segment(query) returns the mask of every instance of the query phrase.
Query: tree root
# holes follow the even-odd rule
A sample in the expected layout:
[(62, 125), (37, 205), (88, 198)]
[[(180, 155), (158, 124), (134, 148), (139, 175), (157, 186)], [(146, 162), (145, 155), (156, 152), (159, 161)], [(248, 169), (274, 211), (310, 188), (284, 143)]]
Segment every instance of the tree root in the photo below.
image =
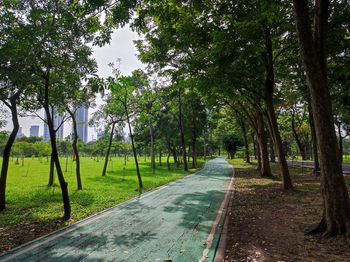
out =
[(323, 233), (326, 234), (327, 232), (327, 228), (326, 223), (324, 218), (322, 218), (320, 222), (315, 226), (305, 232), (305, 235), (314, 235)]

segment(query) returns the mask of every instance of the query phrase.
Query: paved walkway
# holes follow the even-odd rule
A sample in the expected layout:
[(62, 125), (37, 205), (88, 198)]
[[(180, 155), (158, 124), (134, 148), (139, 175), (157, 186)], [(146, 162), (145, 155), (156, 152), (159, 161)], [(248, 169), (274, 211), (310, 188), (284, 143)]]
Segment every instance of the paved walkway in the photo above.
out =
[(209, 252), (207, 261), (212, 261), (219, 234), (214, 234), (214, 239), (211, 248), (207, 247), (208, 236), (212, 230), (214, 221), (218, 216), (218, 211), (228, 188), (233, 168), (221, 157), (208, 162), (202, 171), (184, 178), (152, 192), (146, 194), (139, 198), (121, 204), (101, 214), (82, 221), (72, 226), (39, 239), (17, 249), (11, 251), (0, 257), (0, 261), (130, 261), (134, 262), (141, 261), (161, 261), (168, 258), (175, 262), (187, 261), (192, 262), (197, 261), (203, 257), (203, 251), (207, 248)]

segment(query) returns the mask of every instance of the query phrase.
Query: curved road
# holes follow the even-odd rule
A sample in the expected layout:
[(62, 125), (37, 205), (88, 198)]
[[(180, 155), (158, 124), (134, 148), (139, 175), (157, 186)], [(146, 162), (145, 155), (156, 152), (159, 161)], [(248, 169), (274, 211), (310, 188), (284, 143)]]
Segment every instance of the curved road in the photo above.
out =
[[(213, 256), (218, 240), (218, 231), (212, 235), (213, 243), (208, 245), (208, 237), (213, 230), (213, 222), (221, 219), (219, 210), (229, 186), (232, 174), (232, 167), (221, 157), (208, 162), (201, 171), (153, 191), (142, 196), (117, 206), (99, 215), (91, 217), (69, 227), (46, 236), (0, 256), (0, 261), (133, 261), (163, 261), (168, 258), (175, 262), (184, 261), (192, 262), (207, 257), (206, 261), (213, 261)], [(209, 254), (202, 256), (205, 249)]]

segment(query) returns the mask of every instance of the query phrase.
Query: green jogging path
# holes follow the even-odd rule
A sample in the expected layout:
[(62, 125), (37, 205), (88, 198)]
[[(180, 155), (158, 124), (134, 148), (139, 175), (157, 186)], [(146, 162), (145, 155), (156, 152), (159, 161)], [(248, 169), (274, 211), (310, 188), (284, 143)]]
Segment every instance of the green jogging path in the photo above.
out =
[(224, 216), (223, 211), (228, 194), (226, 194), (232, 184), (231, 179), (234, 170), (222, 157), (207, 162), (202, 170), (198, 172), (148, 193), (107, 210), (100, 214), (90, 217), (75, 224), (33, 241), (16, 249), (9, 251), (0, 257), (0, 261), (130, 261), (134, 262), (141, 261), (158, 261), (163, 262), (166, 258), (176, 262), (213, 261), (215, 251), (219, 238), (222, 221)]

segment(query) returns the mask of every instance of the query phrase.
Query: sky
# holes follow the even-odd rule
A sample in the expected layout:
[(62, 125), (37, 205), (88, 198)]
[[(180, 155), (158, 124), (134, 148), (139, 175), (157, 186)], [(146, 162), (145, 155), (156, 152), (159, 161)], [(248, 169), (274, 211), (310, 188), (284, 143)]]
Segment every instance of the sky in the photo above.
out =
[[(112, 71), (108, 64), (112, 62), (116, 62), (120, 58), (120, 70), (122, 74), (127, 75), (131, 73), (134, 69), (144, 68), (144, 65), (137, 59), (137, 50), (133, 42), (139, 38), (138, 34), (132, 31), (128, 25), (123, 28), (115, 30), (112, 36), (112, 40), (110, 44), (100, 48), (97, 46), (93, 47), (93, 56), (96, 60), (98, 64), (98, 74), (103, 77), (110, 76)], [(24, 118), (20, 118), (20, 125), (25, 136), (29, 136), (29, 130), (31, 125), (39, 125), (39, 136), (43, 136), (43, 121), (36, 117), (28, 117)], [(90, 141), (97, 138), (97, 134), (93, 127), (89, 127), (88, 134), (88, 140)], [(71, 134), (71, 125), (69, 122), (64, 124), (64, 136)], [(12, 127), (11, 121), (9, 120), (5, 129), (9, 131)], [(97, 108), (88, 110), (90, 116)], [(101, 104), (101, 99), (97, 99), (97, 104)], [(43, 112), (41, 112), (42, 116)]]

